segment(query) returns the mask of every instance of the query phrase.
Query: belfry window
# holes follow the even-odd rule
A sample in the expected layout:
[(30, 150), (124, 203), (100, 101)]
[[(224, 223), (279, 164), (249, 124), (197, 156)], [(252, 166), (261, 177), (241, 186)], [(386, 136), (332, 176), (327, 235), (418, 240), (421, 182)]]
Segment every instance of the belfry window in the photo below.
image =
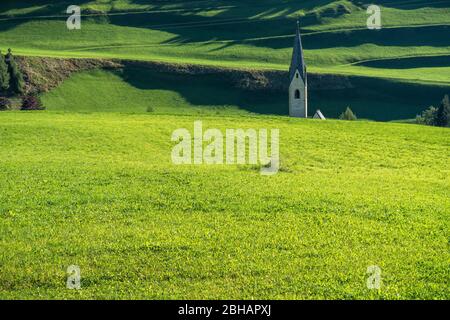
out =
[(295, 99), (300, 99), (300, 92), (301, 91), (297, 90), (295, 92)]

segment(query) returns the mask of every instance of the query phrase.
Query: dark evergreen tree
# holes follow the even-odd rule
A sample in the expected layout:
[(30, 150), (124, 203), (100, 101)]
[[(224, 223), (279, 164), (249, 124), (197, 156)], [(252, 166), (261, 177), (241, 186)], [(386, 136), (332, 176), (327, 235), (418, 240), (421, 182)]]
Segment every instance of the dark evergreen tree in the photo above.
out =
[(423, 111), (421, 115), (417, 116), (416, 121), (416, 123), (426, 125), (433, 126), (435, 125), (437, 110), (438, 109), (433, 106), (430, 106), (429, 108), (424, 111)]
[(42, 103), (39, 97), (40, 96), (34, 95), (23, 96), (22, 101), (21, 110), (42, 110), (44, 109), (42, 105)]
[(347, 109), (340, 115), (340, 119), (343, 120), (357, 120), (357, 118), (356, 116), (350, 108), (351, 107), (347, 107)]
[(11, 102), (8, 98), (4, 97), (0, 97), (0, 111), (7, 110), (11, 108)]
[(447, 117), (447, 127), (450, 127), (450, 99), (448, 95), (445, 95), (443, 100), (444, 108), (444, 112), (446, 113)]
[(445, 95), (439, 107), (436, 112), (435, 116), (435, 120), (434, 122), (435, 126), (446, 127), (450, 125), (449, 119), (450, 121), (450, 105), (449, 96)]
[(6, 63), (5, 58), (1, 52), (0, 50), (0, 94), (4, 93), (8, 90), (9, 86), (10, 78), (8, 70), (8, 66)]
[(8, 64), (8, 69), (10, 77), (9, 86), (10, 91), (14, 93), (19, 94), (23, 93), (25, 88), (25, 81), (24, 81), (22, 73), (13, 56), (11, 52), (11, 48), (10, 50), (9, 48), (7, 56), (6, 54), (6, 60)]

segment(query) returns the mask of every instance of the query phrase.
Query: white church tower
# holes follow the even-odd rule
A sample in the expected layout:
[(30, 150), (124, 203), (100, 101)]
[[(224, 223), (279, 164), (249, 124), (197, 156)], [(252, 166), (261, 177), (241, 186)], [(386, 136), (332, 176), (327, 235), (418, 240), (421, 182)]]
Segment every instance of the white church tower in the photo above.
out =
[(308, 115), (307, 76), (306, 66), (304, 61), (300, 30), (298, 22), (297, 23), (297, 28), (292, 59), (290, 70), (289, 102), (289, 115), (292, 117), (296, 117), (307, 118)]

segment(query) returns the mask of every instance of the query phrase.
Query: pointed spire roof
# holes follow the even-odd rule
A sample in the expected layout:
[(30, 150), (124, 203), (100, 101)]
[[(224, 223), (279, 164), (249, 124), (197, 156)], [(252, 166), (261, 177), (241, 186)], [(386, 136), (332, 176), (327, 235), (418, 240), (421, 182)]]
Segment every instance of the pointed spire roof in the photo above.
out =
[(297, 70), (299, 71), (300, 75), (305, 82), (306, 76), (306, 66), (304, 61), (303, 52), (302, 42), (301, 39), (299, 22), (297, 20), (297, 26), (296, 35), (294, 43), (294, 47), (293, 51), (292, 60), (290, 68), (290, 82), (295, 76), (295, 74)]
[(315, 119), (327, 120), (326, 119), (325, 117), (320, 110), (317, 110), (314, 116), (312, 117)]

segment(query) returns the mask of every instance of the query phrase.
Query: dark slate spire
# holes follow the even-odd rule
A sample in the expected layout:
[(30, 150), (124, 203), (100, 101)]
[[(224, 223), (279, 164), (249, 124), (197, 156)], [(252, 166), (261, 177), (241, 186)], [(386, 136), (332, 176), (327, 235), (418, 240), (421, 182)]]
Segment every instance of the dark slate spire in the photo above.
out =
[(299, 23), (297, 20), (297, 26), (296, 35), (294, 43), (294, 47), (291, 65), (290, 68), (290, 82), (295, 76), (295, 74), (297, 70), (299, 71), (300, 75), (305, 82), (306, 78), (306, 66), (304, 60), (303, 53), (303, 49), (301, 39)]

